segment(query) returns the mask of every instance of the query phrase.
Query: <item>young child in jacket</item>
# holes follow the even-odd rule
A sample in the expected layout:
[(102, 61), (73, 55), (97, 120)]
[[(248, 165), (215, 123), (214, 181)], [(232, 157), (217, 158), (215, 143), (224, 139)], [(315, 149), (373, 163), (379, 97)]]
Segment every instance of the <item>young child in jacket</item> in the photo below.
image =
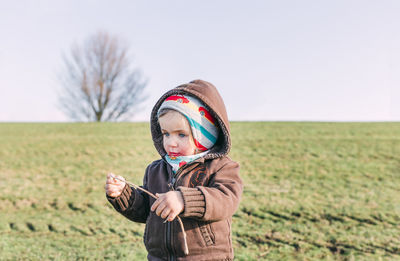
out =
[[(116, 210), (132, 221), (145, 223), (144, 243), (148, 252), (148, 260), (233, 260), (234, 256), (231, 237), (231, 224), (232, 216), (238, 207), (243, 187), (239, 174), (239, 164), (231, 160), (227, 155), (231, 147), (230, 131), (228, 119), (224, 103), (216, 88), (210, 83), (199, 79), (186, 84), (181, 85), (165, 93), (156, 103), (151, 114), (151, 132), (154, 145), (161, 157), (149, 165), (145, 172), (142, 187), (159, 197), (155, 199), (147, 194), (126, 184), (123, 177), (108, 173), (105, 187), (107, 198)], [(177, 214), (183, 222), (189, 254), (185, 255), (183, 232), (176, 218)]]

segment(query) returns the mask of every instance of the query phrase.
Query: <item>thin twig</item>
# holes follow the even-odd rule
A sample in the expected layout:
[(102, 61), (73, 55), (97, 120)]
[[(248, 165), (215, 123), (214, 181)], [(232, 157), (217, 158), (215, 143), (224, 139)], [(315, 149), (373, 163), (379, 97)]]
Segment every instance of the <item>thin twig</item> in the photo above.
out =
[[(146, 193), (155, 199), (156, 199), (159, 197), (157, 196), (145, 189), (135, 184), (119, 178), (114, 176), (113, 178), (125, 183), (134, 188), (142, 191), (145, 193)], [(178, 216), (176, 216), (177, 219), (180, 225), (182, 233), (183, 233), (184, 245), (184, 251), (185, 255), (188, 255), (189, 253), (187, 242), (186, 235), (183, 223), (180, 217)]]
[[(126, 183), (130, 186), (134, 188), (142, 191), (146, 193), (155, 199), (156, 199), (159, 197), (157, 196), (143, 188), (139, 186), (137, 186), (137, 185), (130, 182), (125, 181), (125, 183)], [(124, 181), (118, 178), (115, 178), (121, 181)]]

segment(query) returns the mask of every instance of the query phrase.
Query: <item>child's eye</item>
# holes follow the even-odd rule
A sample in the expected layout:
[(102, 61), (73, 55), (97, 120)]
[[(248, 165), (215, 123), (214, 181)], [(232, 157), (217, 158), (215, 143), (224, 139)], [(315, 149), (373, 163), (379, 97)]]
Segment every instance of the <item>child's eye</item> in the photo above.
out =
[(181, 134), (180, 132), (179, 137), (184, 138), (186, 135), (182, 133)]
[(168, 137), (169, 135), (169, 133), (163, 133), (163, 137), (164, 136)]

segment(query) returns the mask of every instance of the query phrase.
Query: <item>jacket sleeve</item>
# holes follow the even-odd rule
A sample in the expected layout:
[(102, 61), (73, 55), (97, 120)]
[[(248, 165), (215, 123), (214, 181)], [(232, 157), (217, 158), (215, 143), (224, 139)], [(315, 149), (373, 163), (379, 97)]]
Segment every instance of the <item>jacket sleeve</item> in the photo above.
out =
[(178, 187), (178, 189), (182, 194), (184, 201), (184, 210), (181, 216), (184, 217), (190, 217), (197, 218), (204, 221), (217, 221), (231, 217), (237, 209), (239, 204), (243, 189), (243, 183), (239, 175), (239, 164), (230, 160), (214, 173), (211, 174), (208, 186), (198, 186), (194, 188), (182, 187)]
[[(130, 186), (126, 184), (120, 196), (114, 198), (110, 197), (106, 194), (107, 199), (117, 211), (127, 218), (133, 221), (138, 222), (145, 223), (148, 215), (149, 215), (149, 199), (147, 194), (143, 192), (136, 189), (131, 188)], [(144, 178), (142, 187), (146, 189), (147, 185), (146, 182), (147, 178), (147, 170)]]

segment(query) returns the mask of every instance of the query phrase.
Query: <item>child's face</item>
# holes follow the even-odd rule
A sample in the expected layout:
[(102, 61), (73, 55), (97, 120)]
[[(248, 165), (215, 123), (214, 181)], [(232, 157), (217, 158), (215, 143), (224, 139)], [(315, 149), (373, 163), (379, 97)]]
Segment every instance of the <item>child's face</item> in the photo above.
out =
[(192, 135), (190, 126), (186, 118), (180, 113), (176, 111), (170, 111), (160, 117), (159, 118), (159, 122), (163, 136), (163, 144), (164, 148), (168, 155), (173, 157), (182, 156), (194, 155), (196, 150)]

